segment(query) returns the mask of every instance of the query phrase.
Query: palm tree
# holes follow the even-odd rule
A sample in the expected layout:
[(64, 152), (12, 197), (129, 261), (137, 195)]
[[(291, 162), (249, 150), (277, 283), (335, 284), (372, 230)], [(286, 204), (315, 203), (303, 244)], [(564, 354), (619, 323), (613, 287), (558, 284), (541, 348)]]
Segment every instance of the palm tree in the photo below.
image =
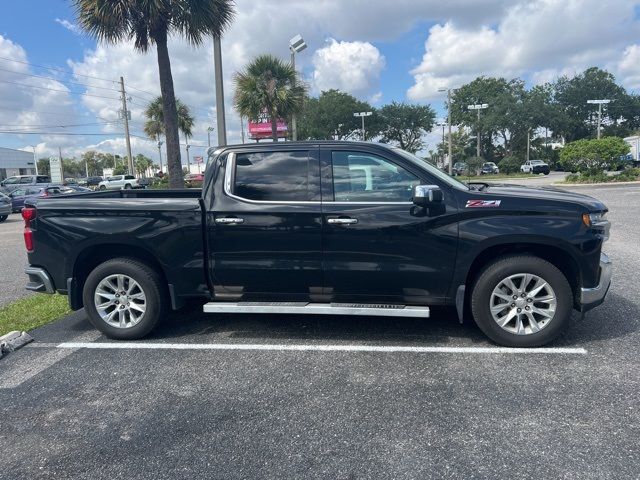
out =
[(307, 89), (305, 84), (297, 80), (297, 73), (291, 65), (271, 55), (262, 55), (255, 58), (247, 67), (245, 71), (235, 73), (234, 80), (236, 89), (234, 99), (235, 107), (241, 115), (254, 119), (265, 113), (270, 117), (273, 142), (277, 142), (277, 122), (279, 118), (287, 118), (293, 114), (300, 113), (303, 107)]
[[(158, 97), (149, 104), (144, 112), (147, 119), (144, 125), (143, 130), (148, 137), (156, 141), (164, 134), (164, 114), (162, 97)], [(192, 132), (195, 120), (190, 111), (189, 107), (178, 99), (176, 99), (176, 109), (178, 120), (178, 130), (183, 133), (188, 144), (188, 139), (192, 137)]]
[(171, 188), (180, 188), (184, 186), (183, 176), (180, 159), (178, 121), (173, 81), (167, 43), (169, 35), (177, 33), (183, 36), (194, 46), (201, 45), (205, 38), (212, 36), (220, 37), (225, 29), (231, 22), (235, 13), (233, 0), (80, 0), (72, 0), (78, 18), (78, 22), (85, 31), (99, 40), (115, 43), (133, 38), (135, 49), (146, 53), (152, 44), (156, 44), (160, 84), (164, 117), (164, 131), (166, 135), (167, 159)]

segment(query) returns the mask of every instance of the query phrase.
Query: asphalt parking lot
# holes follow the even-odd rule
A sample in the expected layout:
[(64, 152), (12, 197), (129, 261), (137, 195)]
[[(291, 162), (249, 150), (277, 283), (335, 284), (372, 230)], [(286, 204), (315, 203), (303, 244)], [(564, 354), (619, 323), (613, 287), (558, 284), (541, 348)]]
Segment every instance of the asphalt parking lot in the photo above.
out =
[(82, 311), (32, 332), (36, 342), (0, 360), (0, 464), (3, 479), (44, 478), (303, 478), (307, 479), (490, 478), (636, 479), (640, 477), (640, 412), (637, 399), (640, 391), (640, 303), (639, 299), (640, 186), (580, 187), (574, 190), (602, 199), (609, 207), (613, 233), (605, 248), (615, 263), (613, 284), (606, 303), (581, 319), (575, 314), (571, 330), (546, 350), (510, 351), (494, 348), (474, 325), (459, 325), (453, 311), (437, 310), (429, 320), (368, 318), (226, 315), (205, 317), (196, 307), (175, 313), (153, 336), (138, 343), (115, 343), (100, 336), (89, 326)]

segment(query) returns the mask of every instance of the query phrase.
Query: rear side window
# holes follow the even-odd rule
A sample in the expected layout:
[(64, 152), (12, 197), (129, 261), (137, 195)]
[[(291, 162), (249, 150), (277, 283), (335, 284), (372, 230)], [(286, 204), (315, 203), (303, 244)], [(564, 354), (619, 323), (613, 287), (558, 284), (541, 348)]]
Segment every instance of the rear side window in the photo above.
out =
[(32, 177), (21, 177), (20, 180), (20, 184), (31, 184), (32, 182)]
[(46, 176), (38, 176), (37, 179), (37, 183), (50, 183), (50, 178)]
[(233, 193), (237, 196), (250, 200), (286, 202), (305, 201), (309, 200), (308, 185), (308, 168), (309, 164), (307, 151), (285, 151), (281, 152), (242, 153), (236, 154), (233, 188)]
[(125, 178), (125, 180), (133, 180), (136, 178), (132, 175), (127, 175), (123, 178)]

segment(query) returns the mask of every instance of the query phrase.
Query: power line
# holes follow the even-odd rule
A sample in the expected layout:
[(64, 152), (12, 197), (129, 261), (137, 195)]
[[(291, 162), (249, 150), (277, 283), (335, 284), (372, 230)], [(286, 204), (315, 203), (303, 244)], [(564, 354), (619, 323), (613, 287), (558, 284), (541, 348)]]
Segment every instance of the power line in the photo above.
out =
[(45, 87), (32, 85), (4, 80), (0, 80), (0, 82), (10, 84), (16, 85), (29, 88), (41, 89), (46, 90), (58, 92), (67, 93), (86, 96), (114, 100), (120, 100), (119, 98), (103, 96), (92, 94), (80, 92), (75, 92), (66, 90), (58, 89), (54, 89), (49, 87)]
[(1, 68), (0, 67), (0, 71), (3, 71), (11, 73), (30, 77), (46, 79), (55, 81), (64, 84), (71, 84), (83, 86), (89, 88), (93, 88), (111, 91), (118, 92), (118, 90), (116, 89), (105, 87), (67, 80), (63, 80), (52, 77), (19, 72), (12, 70)]
[(116, 124), (120, 123), (120, 119), (116, 121), (96, 122), (92, 123), (74, 124), (12, 124), (0, 124), (0, 128), (13, 127), (19, 127), (23, 128), (32, 127), (30, 128), (36, 127), (45, 128), (54, 127), (65, 128), (69, 127), (88, 126), (106, 125), (111, 124)]
[(26, 132), (6, 131), (0, 130), (0, 134), (28, 135), (50, 135), (73, 136), (118, 136), (114, 133), (83, 133), (61, 132)]
[(41, 65), (31, 63), (10, 58), (4, 57), (0, 57), (0, 59), (4, 60), (18, 63), (34, 67), (57, 71), (76, 76), (114, 83), (118, 83), (116, 80), (108, 79), (87, 75), (79, 74), (72, 71), (68, 69), (64, 69), (56, 67), (52, 67)]
[[(33, 113), (45, 115), (53, 115), (65, 117), (72, 117), (77, 118), (81, 114), (65, 114), (57, 112), (50, 112), (30, 110), (12, 109), (4, 107), (0, 107), (0, 110), (2, 110), (23, 113)], [(96, 118), (105, 122), (112, 122), (112, 120), (106, 119), (102, 117), (95, 115), (91, 115)]]

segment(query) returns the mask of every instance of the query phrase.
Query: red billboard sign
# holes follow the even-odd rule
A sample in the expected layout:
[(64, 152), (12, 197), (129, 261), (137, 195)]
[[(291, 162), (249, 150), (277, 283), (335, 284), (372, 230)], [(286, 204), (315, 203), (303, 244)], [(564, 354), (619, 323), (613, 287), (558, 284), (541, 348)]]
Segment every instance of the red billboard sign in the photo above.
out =
[[(271, 120), (268, 114), (264, 113), (257, 119), (248, 121), (248, 129), (250, 138), (255, 139), (272, 138), (272, 133)], [(286, 137), (288, 133), (288, 124), (282, 119), (277, 119), (277, 136), (280, 138)]]

